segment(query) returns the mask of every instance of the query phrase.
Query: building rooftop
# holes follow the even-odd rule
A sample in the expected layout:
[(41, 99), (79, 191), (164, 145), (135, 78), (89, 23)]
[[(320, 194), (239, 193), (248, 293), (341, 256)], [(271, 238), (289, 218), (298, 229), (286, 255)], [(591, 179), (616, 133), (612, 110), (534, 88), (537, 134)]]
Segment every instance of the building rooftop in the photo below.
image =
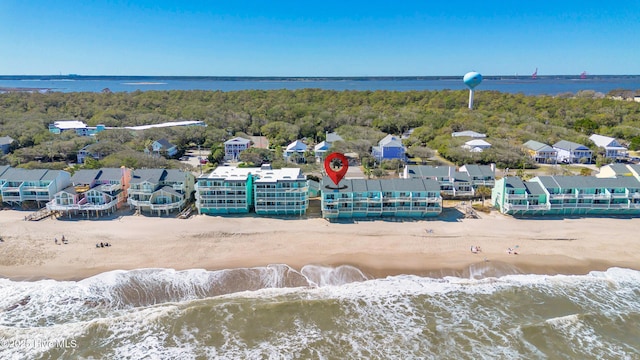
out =
[(326, 151), (329, 149), (330, 145), (328, 142), (324, 141), (323, 141), (316, 145), (315, 144), (314, 150), (317, 151)]
[(79, 129), (86, 128), (87, 126), (84, 122), (75, 120), (62, 120), (58, 121), (55, 121), (53, 125), (57, 128), (61, 130)]
[(90, 184), (97, 179), (100, 173), (100, 169), (81, 169), (76, 171), (71, 178), (71, 183), (75, 185), (85, 185)]
[(265, 183), (281, 181), (294, 180), (298, 181), (306, 179), (300, 168), (292, 168), (272, 169), (269, 167), (256, 168), (258, 167), (243, 168), (232, 166), (219, 166), (210, 173), (201, 177), (201, 178), (214, 179), (237, 180), (246, 181), (249, 175), (250, 174), (256, 178), (255, 183)]
[(489, 165), (484, 165), (466, 164), (460, 168), (467, 173), (472, 177), (495, 177), (495, 168)]
[(407, 172), (409, 177), (416, 177), (420, 178), (429, 177), (447, 177), (452, 176), (455, 171), (455, 167), (445, 166), (416, 165), (407, 165)]
[(8, 145), (12, 144), (15, 140), (9, 136), (4, 136), (0, 137), (0, 146), (4, 145)]
[(335, 186), (333, 182), (329, 177), (325, 176), (322, 180), (322, 185), (327, 184), (330, 188), (322, 191), (335, 192), (382, 192), (405, 191), (419, 191), (440, 192), (440, 185), (436, 180), (414, 178), (410, 179), (344, 179), (340, 181), (336, 189), (330, 189)]
[(491, 144), (484, 140), (480, 139), (476, 139), (472, 140), (465, 142), (465, 145), (470, 147), (487, 146), (491, 146)]
[(240, 137), (237, 137), (233, 138), (224, 142), (225, 145), (238, 144), (249, 144), (251, 141), (248, 139), (247, 139)]
[(381, 147), (404, 147), (404, 146), (399, 138), (393, 135), (389, 134), (379, 141), (378, 146)]
[(98, 177), (98, 180), (105, 181), (119, 181), (122, 179), (123, 175), (123, 169), (121, 168), (100, 168), (101, 172)]
[(2, 176), (4, 180), (11, 181), (34, 181), (54, 179), (58, 174), (60, 170), (34, 169), (10, 168), (4, 172)]
[[(203, 121), (192, 120), (190, 121), (180, 121), (168, 122), (157, 124), (146, 125), (134, 126), (130, 126), (124, 128), (134, 130), (145, 130), (153, 128), (173, 127), (176, 126), (207, 126)], [(116, 127), (112, 129), (117, 129)]]
[(452, 135), (451, 133), (452, 137), (464, 137), (481, 138), (485, 138), (486, 136), (486, 134), (476, 132), (467, 130), (468, 131), (453, 132)]
[(327, 131), (326, 136), (326, 140), (328, 143), (332, 143), (338, 141), (344, 141), (344, 139), (339, 135), (335, 132), (328, 133)]
[(529, 140), (523, 144), (523, 146), (529, 149), (540, 152), (544, 151), (545, 152), (555, 152), (556, 150), (552, 147), (549, 145), (539, 142), (533, 140)]
[(182, 195), (171, 187), (172, 186), (163, 186), (163, 187), (155, 191), (156, 192), (162, 191), (168, 193), (172, 194), (175, 196), (181, 197)]
[(136, 183), (148, 182), (156, 184), (161, 181), (165, 171), (165, 169), (137, 169), (132, 172), (132, 178), (130, 182), (133, 184)]
[(505, 187), (507, 188), (520, 189), (526, 189), (524, 182), (518, 177), (508, 176), (504, 178)]
[(168, 149), (174, 147), (174, 145), (169, 142), (166, 138), (162, 138), (156, 141), (156, 142), (160, 144), (163, 147)]
[(556, 148), (569, 151), (569, 150), (573, 151), (574, 150), (589, 150), (589, 148), (584, 145), (564, 140), (562, 140), (553, 145), (554, 148)]
[(0, 179), (1, 179), (3, 175), (7, 170), (11, 168), (10, 166), (6, 165), (0, 165)]
[(613, 164), (606, 165), (606, 167), (610, 168), (615, 174), (617, 176), (624, 176), (626, 175), (631, 176), (631, 172), (629, 168), (624, 164), (615, 163)]
[(524, 182), (524, 184), (529, 194), (536, 195), (542, 195), (546, 193), (540, 184), (536, 182)]
[(291, 143), (286, 147), (286, 151), (289, 152), (302, 152), (306, 151), (307, 147), (306, 143), (305, 145), (301, 140), (295, 140), (295, 141)]
[(604, 178), (600, 178), (589, 176), (540, 176), (533, 179), (532, 180), (538, 179), (545, 188), (559, 188), (563, 189), (584, 188), (618, 188), (622, 187), (631, 188), (640, 188), (640, 181), (634, 177)]
[(294, 180), (298, 181), (302, 180), (306, 180), (306, 178), (303, 174), (301, 169), (297, 168), (268, 169), (262, 169), (258, 168), (258, 172), (251, 173), (259, 178), (255, 180), (255, 183), (268, 183), (280, 181)]

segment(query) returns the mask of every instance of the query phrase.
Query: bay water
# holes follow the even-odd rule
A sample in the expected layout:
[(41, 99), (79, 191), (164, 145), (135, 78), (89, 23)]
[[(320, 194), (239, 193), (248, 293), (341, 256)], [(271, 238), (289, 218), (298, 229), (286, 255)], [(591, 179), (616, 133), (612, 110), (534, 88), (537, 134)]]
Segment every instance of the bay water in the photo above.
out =
[[(0, 91), (11, 89), (20, 89), (24, 91), (97, 92), (107, 89), (113, 92), (123, 92), (165, 90), (202, 90), (221, 91), (299, 89), (309, 88), (340, 91), (366, 91), (385, 90), (389, 91), (454, 90), (465, 90), (465, 86), (461, 78), (346, 78), (342, 79), (324, 78), (270, 78), (168, 77), (143, 77), (139, 76), (127, 77), (95, 76), (80, 77), (48, 76), (0, 76)], [(487, 77), (477, 89), (478, 91), (489, 90), (511, 93), (522, 93), (526, 95), (556, 95), (564, 93), (575, 93), (585, 90), (591, 90), (605, 94), (614, 89), (640, 90), (640, 76), (591, 76), (585, 79), (578, 77), (563, 76), (561, 77), (540, 77), (534, 80), (526, 77)]]

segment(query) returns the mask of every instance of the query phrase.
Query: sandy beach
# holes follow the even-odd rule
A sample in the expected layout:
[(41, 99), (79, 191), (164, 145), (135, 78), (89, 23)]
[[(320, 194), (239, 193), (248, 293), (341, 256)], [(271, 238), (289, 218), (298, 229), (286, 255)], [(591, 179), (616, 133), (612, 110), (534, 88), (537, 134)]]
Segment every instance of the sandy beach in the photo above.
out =
[[(481, 219), (462, 219), (447, 210), (437, 219), (400, 221), (372, 220), (332, 223), (322, 219), (277, 219), (257, 217), (215, 217), (199, 215), (186, 219), (164, 218), (127, 215), (101, 220), (51, 218), (36, 222), (23, 220), (26, 212), (5, 210), (0, 212), (0, 235), (4, 240), (0, 245), (0, 276), (13, 279), (30, 280), (49, 278), (60, 280), (82, 279), (109, 270), (147, 268), (172, 268), (177, 270), (199, 268), (211, 270), (279, 264), (287, 264), (297, 269), (308, 264), (335, 266), (345, 264), (356, 266), (372, 277), (400, 274), (414, 274), (432, 276), (456, 275), (466, 277), (476, 269), (486, 272), (506, 270), (525, 273), (548, 274), (582, 274), (611, 267), (640, 269), (640, 243), (637, 239), (638, 219), (616, 218), (517, 219), (494, 212), (480, 215)], [(69, 244), (55, 245), (54, 238), (61, 239), (64, 234)], [(99, 242), (108, 242), (113, 246), (106, 248), (95, 248)], [(477, 254), (471, 252), (471, 246), (479, 246), (482, 251)], [(507, 248), (517, 249), (518, 254), (507, 254)]]

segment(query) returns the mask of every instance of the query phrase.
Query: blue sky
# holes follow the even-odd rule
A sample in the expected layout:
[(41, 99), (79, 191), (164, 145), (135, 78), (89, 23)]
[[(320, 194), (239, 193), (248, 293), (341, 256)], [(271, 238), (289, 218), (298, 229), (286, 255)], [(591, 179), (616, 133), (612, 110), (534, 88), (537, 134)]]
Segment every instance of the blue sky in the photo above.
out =
[(640, 1), (544, 1), (375, 1), (275, 1), (146, 1), (0, 0), (0, 74), (166, 75), (249, 76), (401, 76), (460, 75), (472, 70), (488, 75), (531, 74), (537, 66), (539, 75), (566, 74), (640, 74)]

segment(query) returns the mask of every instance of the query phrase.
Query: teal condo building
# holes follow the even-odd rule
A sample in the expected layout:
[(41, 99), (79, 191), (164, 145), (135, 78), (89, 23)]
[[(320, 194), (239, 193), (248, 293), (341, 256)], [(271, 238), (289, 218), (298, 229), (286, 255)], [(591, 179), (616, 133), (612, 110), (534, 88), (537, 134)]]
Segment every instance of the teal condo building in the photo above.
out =
[(417, 218), (438, 216), (442, 211), (442, 198), (440, 194), (440, 186), (437, 181), (428, 179), (382, 179), (378, 180), (356, 179), (342, 179), (337, 186), (328, 177), (324, 177), (321, 184), (322, 198), (321, 197), (322, 216), (327, 219), (346, 218), (387, 217), (410, 217)]
[(539, 176), (525, 182), (518, 177), (507, 177), (497, 180), (492, 192), (492, 204), (502, 213), (514, 215), (640, 215), (640, 181), (634, 177), (599, 178), (588, 176)]
[(218, 215), (227, 214), (240, 214), (254, 212), (260, 215), (305, 215), (308, 205), (308, 187), (306, 178), (298, 168), (271, 169), (267, 164), (259, 168), (241, 168), (229, 166), (219, 167), (209, 174), (198, 178), (196, 184), (196, 206), (200, 214)]

